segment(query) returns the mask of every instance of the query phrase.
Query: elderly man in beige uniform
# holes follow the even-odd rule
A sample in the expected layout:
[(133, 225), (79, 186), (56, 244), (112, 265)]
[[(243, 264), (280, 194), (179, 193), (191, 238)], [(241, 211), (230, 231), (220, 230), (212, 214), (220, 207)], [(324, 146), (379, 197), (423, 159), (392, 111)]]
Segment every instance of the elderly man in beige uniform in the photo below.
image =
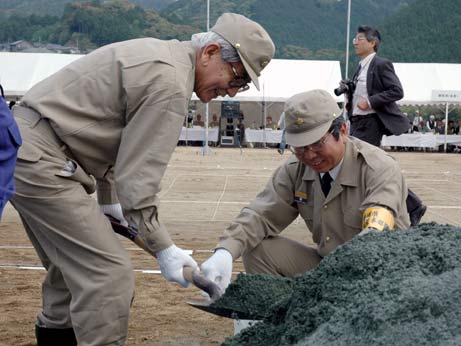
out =
[[(398, 164), (394, 159), (378, 148), (358, 139), (347, 136), (347, 126), (334, 99), (325, 90), (315, 90), (292, 96), (285, 105), (287, 143), (293, 148), (295, 155), (277, 169), (263, 191), (236, 217), (220, 238), (218, 248), (212, 256), (200, 266), (205, 274), (224, 288), (228, 285), (232, 271), (232, 261), (242, 256), (246, 271), (250, 273), (267, 273), (289, 277), (312, 269), (326, 256), (337, 247), (364, 231), (390, 229), (406, 229), (410, 224), (405, 202), (407, 187)], [(316, 247), (311, 247), (278, 235), (300, 215), (313, 236)]]
[[(226, 13), (219, 18), (210, 32), (195, 34), (189, 42), (167, 41), (145, 38), (112, 44), (101, 48), (67, 66), (32, 88), (14, 110), (25, 143), (20, 152), (15, 175), (17, 190), (13, 203), (20, 215), (27, 233), (47, 271), (43, 286), (43, 310), (39, 314), (35, 325), (38, 345), (107, 345), (125, 345), (130, 307), (134, 291), (134, 277), (129, 256), (112, 230), (107, 214), (137, 229), (140, 237), (157, 260), (164, 277), (185, 287), (189, 285), (183, 276), (183, 266), (197, 267), (196, 262), (181, 249), (175, 246), (158, 216), (158, 195), (160, 182), (179, 137), (183, 121), (193, 90), (203, 103), (224, 95), (234, 96), (239, 91), (246, 90), (251, 80), (258, 88), (258, 76), (274, 55), (275, 47), (267, 32), (258, 24), (241, 15)], [(97, 200), (89, 195), (97, 191)]]

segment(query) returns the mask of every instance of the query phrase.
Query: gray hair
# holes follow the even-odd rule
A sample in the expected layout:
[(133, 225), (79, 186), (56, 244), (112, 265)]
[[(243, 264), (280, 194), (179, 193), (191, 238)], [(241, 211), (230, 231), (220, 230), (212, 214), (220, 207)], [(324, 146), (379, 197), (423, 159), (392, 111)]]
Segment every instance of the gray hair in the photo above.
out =
[(224, 61), (229, 62), (240, 62), (241, 60), (236, 49), (232, 45), (229, 41), (225, 40), (222, 36), (214, 32), (210, 31), (208, 32), (203, 32), (192, 35), (191, 40), (192, 44), (196, 49), (200, 49), (211, 43), (218, 43), (221, 48), (221, 55)]

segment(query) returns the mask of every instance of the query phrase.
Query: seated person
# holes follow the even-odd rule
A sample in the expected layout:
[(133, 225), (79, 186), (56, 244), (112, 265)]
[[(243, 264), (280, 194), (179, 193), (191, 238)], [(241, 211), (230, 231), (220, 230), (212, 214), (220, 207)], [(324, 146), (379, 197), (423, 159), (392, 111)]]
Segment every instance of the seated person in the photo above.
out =
[[(399, 165), (392, 157), (379, 148), (356, 138), (347, 135), (347, 126), (333, 97), (326, 90), (314, 90), (292, 96), (285, 104), (286, 140), (295, 153), (275, 171), (265, 187), (249, 205), (242, 210), (220, 237), (217, 249), (213, 255), (200, 266), (205, 276), (214, 281), (224, 290), (231, 280), (232, 261), (242, 257), (246, 273), (266, 273), (289, 277), (311, 270), (326, 256), (340, 245), (362, 233), (387, 229), (406, 229), (411, 225), (406, 207), (407, 187)], [(312, 233), (315, 246), (311, 246), (286, 238), (279, 234), (300, 215), (306, 224), (306, 230)]]
[(215, 127), (219, 127), (220, 125), (218, 117), (216, 113), (215, 112), (212, 116), (212, 120), (209, 124), (209, 127), (213, 128)]
[(269, 117), (266, 117), (266, 128), (269, 128), (273, 130), (277, 130), (277, 124), (273, 122), (273, 120), (271, 116), (267, 116)]
[(196, 118), (197, 119), (193, 121), (193, 126), (197, 126), (204, 127), (205, 125), (204, 121), (202, 119), (201, 114), (197, 114)]

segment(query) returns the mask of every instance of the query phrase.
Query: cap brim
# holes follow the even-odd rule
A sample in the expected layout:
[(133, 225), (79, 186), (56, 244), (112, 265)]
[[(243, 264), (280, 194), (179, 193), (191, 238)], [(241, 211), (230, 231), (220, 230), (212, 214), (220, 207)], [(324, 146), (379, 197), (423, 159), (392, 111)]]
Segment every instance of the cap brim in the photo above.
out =
[(260, 90), (258, 76), (253, 70), (240, 53), (241, 52), (238, 52), (239, 56), (244, 67), (247, 73), (251, 79), (258, 91)]
[(332, 120), (326, 123), (311, 130), (298, 133), (286, 132), (286, 143), (293, 147), (301, 147), (309, 145), (314, 143), (320, 140), (326, 133), (329, 129), (332, 123)]

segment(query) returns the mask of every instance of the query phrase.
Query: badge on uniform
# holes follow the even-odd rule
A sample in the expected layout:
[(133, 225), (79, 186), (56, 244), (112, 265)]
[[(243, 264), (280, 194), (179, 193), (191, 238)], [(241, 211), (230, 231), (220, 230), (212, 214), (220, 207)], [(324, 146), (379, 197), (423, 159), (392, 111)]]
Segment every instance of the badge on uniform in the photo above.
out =
[(307, 203), (307, 199), (308, 197), (307, 193), (299, 191), (295, 191), (294, 199), (296, 202), (303, 203), (303, 204)]

